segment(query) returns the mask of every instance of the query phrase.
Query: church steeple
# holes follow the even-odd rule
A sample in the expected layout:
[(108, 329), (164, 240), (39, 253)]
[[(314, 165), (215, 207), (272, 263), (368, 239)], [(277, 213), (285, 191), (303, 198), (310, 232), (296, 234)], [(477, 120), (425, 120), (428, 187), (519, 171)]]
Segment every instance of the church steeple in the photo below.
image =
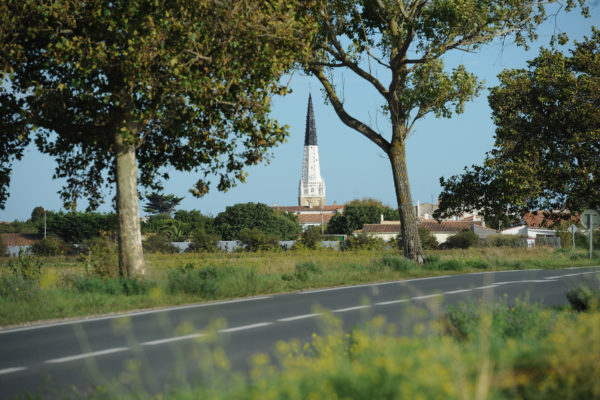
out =
[(313, 146), (317, 146), (316, 126), (314, 116), (311, 93), (309, 94), (308, 103), (308, 107), (306, 119), (305, 141), (304, 145), (307, 146), (311, 145)]
[(316, 125), (315, 121), (311, 95), (309, 94), (305, 134), (304, 153), (302, 171), (302, 176), (299, 186), (299, 206), (318, 207), (325, 205), (325, 185), (320, 173), (320, 169), (316, 131)]

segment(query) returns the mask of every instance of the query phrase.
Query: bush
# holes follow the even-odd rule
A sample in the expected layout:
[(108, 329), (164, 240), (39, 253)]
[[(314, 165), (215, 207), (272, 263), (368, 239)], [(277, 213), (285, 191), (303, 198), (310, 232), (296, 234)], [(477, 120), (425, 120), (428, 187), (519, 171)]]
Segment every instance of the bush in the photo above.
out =
[(34, 243), (31, 247), (31, 253), (41, 256), (56, 256), (68, 254), (74, 254), (77, 250), (72, 246), (70, 246), (58, 237), (54, 236), (49, 236)]
[(479, 242), (479, 238), (473, 231), (469, 230), (464, 230), (464, 231), (449, 237), (446, 242), (451, 248), (455, 248), (466, 249), (473, 246)]
[(205, 232), (204, 230), (199, 230), (194, 232), (192, 236), (192, 240), (186, 251), (191, 252), (214, 252), (218, 250), (218, 246), (217, 245), (220, 239), (219, 235)]
[[(419, 226), (418, 228), (418, 232), (423, 250), (433, 250), (437, 249), (439, 245), (434, 235), (427, 229)], [(401, 237), (400, 240), (401, 242)]]
[(218, 290), (218, 271), (216, 267), (210, 266), (197, 269), (191, 263), (173, 270), (168, 273), (168, 286), (167, 288), (170, 293), (183, 293), (201, 296), (207, 298), (212, 298), (216, 297)]
[(9, 267), (13, 276), (17, 278), (20, 278), (26, 281), (34, 282), (38, 282), (41, 275), (41, 269), (43, 264), (41, 260), (34, 256), (26, 254), (25, 252), (21, 250), (16, 261), (9, 261)]
[(147, 294), (155, 284), (149, 281), (132, 278), (121, 277), (115, 278), (92, 276), (78, 276), (76, 277), (71, 277), (67, 279), (67, 285), (76, 290), (83, 293), (104, 293), (114, 295), (128, 295), (126, 296)]
[(6, 275), (0, 275), (0, 299), (7, 299), (19, 301), (29, 301), (34, 299), (39, 295), (40, 291), (39, 285), (37, 281), (26, 280), (21, 276), (10, 275), (4, 274)]
[(566, 293), (566, 296), (573, 310), (580, 312), (599, 310), (600, 306), (600, 290), (598, 287), (586, 286), (581, 286), (571, 290)]
[(342, 251), (351, 250), (383, 250), (385, 246), (385, 242), (381, 239), (368, 236), (359, 235), (357, 236), (348, 236), (341, 246)]
[(323, 236), (321, 232), (322, 227), (318, 226), (310, 226), (302, 233), (301, 237), (303, 243), (307, 248), (314, 249), (318, 248), (320, 243), (323, 241)]
[(307, 281), (310, 277), (310, 276), (314, 274), (318, 274), (322, 273), (322, 267), (319, 265), (311, 261), (301, 263), (297, 264), (296, 263), (294, 277), (301, 281)]
[(384, 267), (387, 267), (394, 271), (403, 272), (408, 272), (418, 270), (420, 269), (419, 265), (403, 256), (391, 255), (384, 255), (378, 264)]
[(522, 235), (494, 235), (488, 236), (485, 240), (485, 245), (492, 247), (522, 247), (522, 241), (527, 237)]
[(494, 303), (478, 302), (462, 302), (455, 306), (449, 307), (442, 317), (442, 325), (443, 332), (459, 340), (470, 340), (478, 337), (482, 321), (482, 314), (491, 317), (491, 334), (495, 337), (502, 339), (512, 338), (517, 339), (527, 338), (532, 339), (542, 338), (549, 332), (555, 319), (547, 317), (540, 306), (536, 303), (530, 303), (526, 300), (516, 299), (515, 304), (509, 305), (503, 298), (498, 298)]
[(119, 273), (117, 244), (104, 236), (102, 236), (88, 240), (83, 247), (87, 252), (86, 268), (87, 272), (95, 276), (104, 277), (117, 277)]
[(145, 252), (154, 253), (160, 253), (167, 254), (178, 253), (179, 249), (171, 243), (170, 238), (164, 234), (160, 233), (158, 234), (150, 234), (143, 242), (143, 248)]
[(269, 234), (255, 228), (251, 229), (245, 228), (240, 233), (240, 242), (245, 246), (245, 251), (251, 251), (255, 252), (261, 250), (271, 250), (279, 248), (279, 237), (274, 234)]

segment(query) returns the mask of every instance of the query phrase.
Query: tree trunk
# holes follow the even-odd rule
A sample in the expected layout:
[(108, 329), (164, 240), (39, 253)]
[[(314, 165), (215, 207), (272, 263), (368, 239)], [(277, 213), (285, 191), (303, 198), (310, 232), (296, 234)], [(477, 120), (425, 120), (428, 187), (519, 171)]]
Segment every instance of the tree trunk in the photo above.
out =
[(390, 147), (388, 154), (392, 167), (401, 225), (401, 230), (404, 253), (404, 256), (420, 264), (424, 264), (424, 253), (422, 249), (417, 227), (416, 218), (413, 205), (406, 165), (405, 146), (405, 141), (394, 141)]
[(115, 134), (116, 160), (117, 206), (117, 210), (119, 222), (119, 268), (121, 276), (132, 277), (143, 277), (146, 271), (142, 246), (138, 200), (137, 181), (138, 170), (134, 145), (127, 142), (123, 135), (118, 130)]

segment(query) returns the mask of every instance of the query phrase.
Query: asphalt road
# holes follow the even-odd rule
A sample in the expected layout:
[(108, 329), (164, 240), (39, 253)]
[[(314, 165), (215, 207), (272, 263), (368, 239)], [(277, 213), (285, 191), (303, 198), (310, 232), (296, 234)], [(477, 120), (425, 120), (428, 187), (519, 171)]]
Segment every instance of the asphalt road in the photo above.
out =
[(411, 334), (416, 322), (430, 321), (446, 306), (469, 299), (492, 298), (506, 295), (506, 299), (527, 298), (549, 306), (567, 304), (565, 293), (571, 288), (594, 277), (600, 277), (600, 266), (554, 270), (530, 270), (477, 273), (342, 287), (201, 304), (4, 330), (0, 330), (0, 398), (11, 398), (29, 393), (51, 398), (77, 392), (84, 394), (97, 385), (140, 393), (154, 393), (163, 391), (165, 387), (210, 378), (215, 369), (207, 355), (218, 348), (224, 349), (233, 369), (248, 370), (252, 354), (260, 352), (274, 355), (276, 341), (296, 339), (307, 342), (313, 333), (323, 333), (327, 328), (326, 315), (332, 315), (340, 319), (345, 330), (365, 324), (378, 314), (397, 325), (401, 334)]

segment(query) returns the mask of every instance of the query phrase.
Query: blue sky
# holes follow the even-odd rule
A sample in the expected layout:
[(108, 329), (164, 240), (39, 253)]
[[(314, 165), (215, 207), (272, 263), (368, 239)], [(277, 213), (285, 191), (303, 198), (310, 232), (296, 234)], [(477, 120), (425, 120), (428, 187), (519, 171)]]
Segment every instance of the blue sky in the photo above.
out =
[[(292, 94), (273, 100), (273, 117), (283, 124), (289, 125), (291, 134), (287, 141), (274, 149), (270, 163), (249, 168), (247, 181), (223, 194), (214, 190), (201, 199), (194, 198), (188, 191), (198, 177), (192, 174), (172, 172), (170, 181), (164, 182), (165, 192), (185, 197), (181, 204), (181, 209), (196, 209), (208, 215), (216, 215), (230, 205), (243, 202), (261, 202), (271, 205), (296, 205), (302, 160), (305, 123), (308, 94), (312, 93), (317, 130), (322, 175), (325, 180), (328, 204), (341, 204), (356, 198), (372, 197), (391, 205), (396, 205), (391, 169), (387, 157), (372, 143), (342, 123), (330, 105), (326, 105), (319, 83), (313, 78), (296, 73), (291, 80)], [(439, 178), (460, 173), (463, 168), (482, 161), (486, 152), (492, 148), (494, 133), (490, 109), (487, 103), (487, 89), (478, 98), (466, 105), (465, 112), (450, 119), (436, 119), (432, 114), (417, 123), (407, 143), (407, 161), (413, 202), (435, 202), (440, 191)], [(463, 64), (485, 82), (486, 88), (497, 84), (496, 75), (504, 69), (524, 67), (527, 60), (536, 56), (540, 46), (547, 46), (553, 31), (566, 32), (572, 40), (591, 34), (591, 25), (600, 26), (600, 1), (590, 5), (591, 17), (586, 19), (576, 12), (560, 15), (557, 20), (548, 21), (539, 30), (539, 41), (528, 51), (510, 44), (493, 43), (476, 54), (454, 53), (445, 58), (447, 67)], [(63, 182), (51, 179), (56, 163), (49, 157), (41, 154), (31, 145), (22, 161), (16, 163), (11, 176), (10, 196), (4, 210), (0, 210), (0, 221), (26, 220), (35, 206), (57, 211), (63, 208), (57, 192)], [(347, 72), (337, 82), (344, 90), (345, 103), (350, 113), (384, 132), (389, 131), (384, 118), (377, 118), (376, 112), (380, 103), (374, 91)], [(110, 199), (114, 193), (106, 193), (106, 203), (99, 210), (104, 212), (111, 211)], [(86, 203), (82, 201), (78, 209), (84, 210)]]

